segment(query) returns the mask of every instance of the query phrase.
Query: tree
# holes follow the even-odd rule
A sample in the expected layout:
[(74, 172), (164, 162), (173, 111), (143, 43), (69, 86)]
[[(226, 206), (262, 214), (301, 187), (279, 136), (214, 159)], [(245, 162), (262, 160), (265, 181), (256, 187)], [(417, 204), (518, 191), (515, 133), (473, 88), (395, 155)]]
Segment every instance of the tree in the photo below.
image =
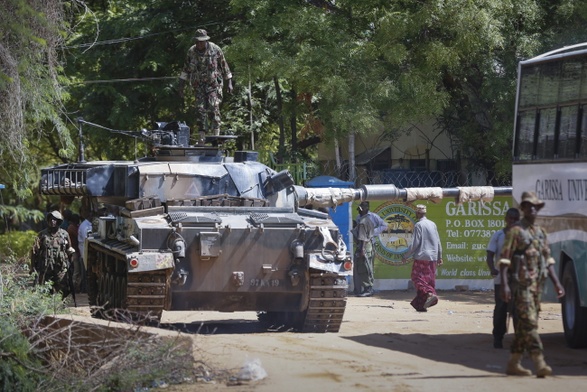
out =
[[(93, 123), (120, 130), (135, 130), (152, 127), (155, 121), (184, 120), (191, 126), (195, 123), (195, 115), (192, 106), (192, 97), (187, 97), (184, 105), (177, 92), (177, 79), (182, 69), (188, 48), (194, 43), (193, 34), (197, 28), (206, 28), (213, 41), (223, 48), (234, 33), (231, 29), (231, 21), (235, 18), (228, 11), (228, 1), (129, 0), (112, 0), (106, 6), (95, 8), (94, 15), (82, 15), (78, 21), (77, 35), (70, 41), (66, 73), (78, 82), (71, 89), (72, 96), (67, 106), (71, 112)], [(106, 131), (92, 130), (91, 141), (87, 143), (89, 157), (117, 159), (134, 157), (133, 144), (125, 137), (112, 134)]]
[(0, 111), (2, 117), (0, 124), (0, 158), (3, 163), (0, 169), (0, 181), (10, 186), (7, 190), (16, 203), (31, 195), (31, 184), (35, 181), (37, 171), (34, 151), (34, 147), (44, 135), (51, 134), (55, 135), (56, 148), (59, 156), (66, 157), (71, 153), (73, 146), (62, 117), (63, 103), (66, 96), (61, 71), (62, 64), (58, 51), (62, 47), (63, 34), (66, 30), (64, 4), (58, 0), (3, 0), (0, 15)]
[(389, 132), (391, 139), (408, 124), (431, 118), (436, 119), (439, 131), (449, 133), (458, 143), (458, 152), (470, 165), (470, 170), (486, 170), (506, 176), (511, 169), (509, 155), (513, 122), (516, 73), (518, 60), (533, 56), (556, 41), (560, 45), (585, 34), (576, 34), (571, 28), (584, 25), (587, 6), (570, 1), (496, 0), (469, 1), (459, 0), (430, 2), (366, 0), (361, 2), (318, 0), (260, 0), (253, 3), (243, 0), (232, 0), (232, 6), (248, 17), (231, 45), (238, 53), (246, 53), (249, 62), (258, 64), (256, 76), (265, 79), (277, 75), (316, 99), (319, 116), (328, 131), (322, 136), (327, 141), (355, 132)]

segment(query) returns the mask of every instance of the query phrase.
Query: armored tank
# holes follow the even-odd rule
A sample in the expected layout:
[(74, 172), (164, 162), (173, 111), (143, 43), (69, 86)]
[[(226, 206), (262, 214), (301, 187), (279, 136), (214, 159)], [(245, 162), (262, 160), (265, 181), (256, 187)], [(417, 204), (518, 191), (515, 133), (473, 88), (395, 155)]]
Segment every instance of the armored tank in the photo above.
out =
[(153, 155), (133, 161), (105, 161), (85, 162), (80, 152), (80, 162), (42, 169), (40, 193), (68, 198), (77, 197), (98, 216), (96, 228), (86, 239), (85, 254), (89, 302), (96, 316), (111, 317), (119, 312), (134, 315), (133, 321), (145, 316), (159, 319), (163, 311), (182, 310), (257, 311), (261, 319), (306, 332), (339, 332), (346, 304), (347, 276), (352, 275), (352, 259), (337, 227), (322, 209), (355, 200), (410, 200), (457, 196), (465, 201), (491, 197), (495, 193), (511, 193), (511, 188), (459, 188), (399, 189), (392, 185), (366, 185), (358, 189), (336, 188), (306, 188), (296, 185), (288, 171), (277, 172), (257, 161), (257, 152), (240, 151), (227, 158), (222, 152), (222, 143), (230, 137), (209, 137), (205, 146), (189, 146), (190, 130), (183, 122), (158, 123), (157, 130), (139, 132), (139, 136), (151, 142)]

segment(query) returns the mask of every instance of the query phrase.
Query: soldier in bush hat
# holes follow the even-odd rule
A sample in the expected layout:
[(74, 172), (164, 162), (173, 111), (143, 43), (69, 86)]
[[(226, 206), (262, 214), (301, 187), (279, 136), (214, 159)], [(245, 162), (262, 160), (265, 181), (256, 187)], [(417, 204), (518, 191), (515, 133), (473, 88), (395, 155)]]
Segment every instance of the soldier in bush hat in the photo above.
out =
[(44, 284), (47, 282), (52, 282), (52, 288), (53, 292), (61, 292), (64, 298), (70, 294), (70, 288), (68, 271), (71, 267), (71, 257), (75, 251), (71, 244), (71, 242), (68, 232), (59, 227), (63, 221), (63, 216), (59, 211), (55, 210), (47, 213), (47, 228), (42, 230), (35, 239), (31, 253), (31, 273), (36, 273), (35, 284)]
[(544, 201), (540, 200), (537, 196), (535, 192), (523, 192), (521, 199), (520, 205), (521, 205), (525, 203), (529, 203), (533, 205), (537, 210), (538, 211), (544, 207), (545, 203)]
[(221, 123), (220, 106), (223, 96), (223, 85), (226, 80), (228, 84), (228, 92), (231, 93), (233, 89), (231, 72), (220, 47), (210, 41), (207, 31), (199, 28), (194, 35), (195, 44), (188, 51), (183, 70), (180, 76), (179, 87), (179, 94), (183, 99), (185, 83), (190, 84), (194, 91), (199, 131), (199, 143), (204, 144), (206, 133), (210, 132), (215, 135), (219, 135)]
[(543, 346), (538, 331), (538, 323), (541, 293), (547, 277), (551, 278), (559, 299), (565, 295), (564, 288), (560, 283), (554, 268), (555, 260), (551, 255), (546, 232), (543, 228), (534, 223), (538, 212), (546, 204), (533, 192), (523, 192), (521, 199), (520, 206), (523, 216), (519, 224), (511, 228), (506, 235), (499, 262), (501, 278), (501, 294), (504, 301), (510, 303), (513, 310), (515, 336), (510, 349), (511, 355), (506, 368), (506, 375), (531, 376), (531, 371), (522, 367), (521, 362), (522, 357), (525, 352), (529, 353), (534, 363), (537, 377), (544, 377), (552, 374), (552, 368), (545, 363), (543, 353)]

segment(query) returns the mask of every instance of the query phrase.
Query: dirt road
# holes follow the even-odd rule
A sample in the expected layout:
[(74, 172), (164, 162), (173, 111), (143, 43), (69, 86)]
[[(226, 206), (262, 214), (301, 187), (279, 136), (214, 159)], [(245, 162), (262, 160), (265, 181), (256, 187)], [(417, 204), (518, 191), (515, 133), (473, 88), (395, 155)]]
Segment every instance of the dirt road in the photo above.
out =
[[(232, 386), (221, 384), (200, 384), (172, 386), (166, 390), (177, 392), (206, 391), (312, 392), (317, 391), (473, 391), (477, 392), (516, 391), (584, 391), (587, 384), (587, 350), (573, 350), (566, 347), (562, 330), (561, 312), (559, 303), (544, 303), (539, 324), (547, 361), (553, 368), (555, 375), (546, 379), (507, 377), (504, 373), (512, 335), (507, 335), (504, 343), (507, 349), (493, 349), (491, 336), (493, 301), (493, 292), (439, 292), (440, 302), (426, 313), (416, 313), (409, 304), (414, 292), (387, 291), (370, 298), (349, 297), (343, 324), (339, 333), (313, 334), (267, 331), (258, 323), (254, 312), (227, 313), (211, 312), (164, 312), (162, 323), (166, 329), (179, 329), (194, 336), (194, 356), (217, 369), (228, 369), (238, 372), (244, 365), (258, 364), (267, 375), (263, 380)], [(82, 304), (74, 313), (89, 314), (89, 309)], [(527, 357), (523, 363), (527, 368), (534, 369)]]
[[(254, 313), (182, 312), (165, 313), (162, 321), (168, 325), (202, 333), (194, 335), (197, 356), (219, 368), (239, 368), (258, 359), (268, 377), (256, 382), (238, 386), (214, 385), (197, 385), (197, 390), (214, 391), (226, 390), (235, 391), (453, 391), (538, 391), (547, 390), (584, 391), (587, 384), (587, 350), (571, 350), (565, 346), (562, 326), (560, 305), (556, 303), (544, 303), (539, 329), (544, 343), (547, 362), (553, 367), (555, 376), (546, 379), (510, 377), (504, 375), (511, 335), (506, 336), (505, 342), (506, 349), (493, 349), (491, 336), (493, 301), (493, 292), (439, 292), (441, 302), (426, 313), (416, 313), (409, 304), (414, 292), (387, 291), (370, 298), (350, 297), (341, 330), (336, 334), (306, 334), (287, 332), (267, 332), (261, 328)], [(526, 367), (534, 368), (527, 357), (523, 362)], [(194, 390), (187, 387), (178, 390)]]

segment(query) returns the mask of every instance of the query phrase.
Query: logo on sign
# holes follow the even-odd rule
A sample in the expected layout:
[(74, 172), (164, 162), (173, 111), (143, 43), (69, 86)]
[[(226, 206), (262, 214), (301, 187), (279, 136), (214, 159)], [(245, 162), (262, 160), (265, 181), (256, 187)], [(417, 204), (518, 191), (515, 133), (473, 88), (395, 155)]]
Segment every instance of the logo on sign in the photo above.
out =
[(415, 211), (409, 206), (390, 202), (379, 205), (373, 212), (379, 215), (387, 224), (388, 230), (377, 237), (374, 244), (375, 257), (386, 264), (393, 265), (401, 265), (407, 263), (402, 262), (402, 256), (407, 250), (412, 240), (414, 226), (416, 222), (416, 218)]

